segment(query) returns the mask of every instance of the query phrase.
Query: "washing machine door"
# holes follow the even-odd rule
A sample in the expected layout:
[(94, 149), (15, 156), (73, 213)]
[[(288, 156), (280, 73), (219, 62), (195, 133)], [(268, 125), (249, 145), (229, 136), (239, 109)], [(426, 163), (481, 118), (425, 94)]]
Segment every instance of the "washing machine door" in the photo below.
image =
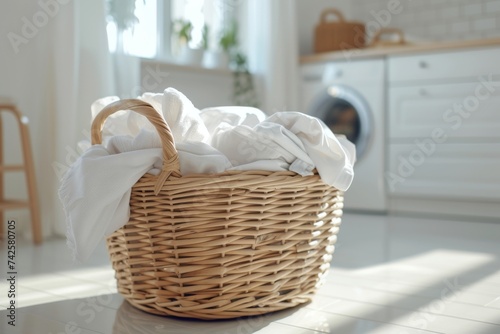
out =
[(309, 114), (320, 119), (331, 129), (334, 134), (344, 134), (356, 147), (357, 160), (362, 159), (368, 147), (371, 135), (371, 112), (368, 105), (362, 96), (354, 89), (344, 85), (332, 85), (325, 88), (314, 100), (309, 111)]

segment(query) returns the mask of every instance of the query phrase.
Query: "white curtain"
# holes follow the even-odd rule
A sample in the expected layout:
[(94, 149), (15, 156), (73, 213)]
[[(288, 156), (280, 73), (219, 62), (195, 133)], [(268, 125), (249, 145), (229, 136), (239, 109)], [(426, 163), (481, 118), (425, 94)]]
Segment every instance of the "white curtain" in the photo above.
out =
[[(115, 94), (112, 59), (108, 50), (105, 15), (105, 0), (87, 0), (85, 1), (72, 1), (73, 10), (65, 15), (61, 15), (56, 23), (54, 36), (55, 40), (55, 62), (54, 70), (58, 76), (55, 82), (56, 90), (53, 94), (53, 99), (56, 103), (54, 110), (58, 113), (54, 116), (54, 121), (57, 125), (55, 129), (58, 139), (55, 143), (55, 161), (68, 161), (67, 155), (71, 155), (72, 148), (77, 149), (77, 141), (88, 138), (91, 119), (90, 106), (92, 102), (101, 97)], [(66, 227), (57, 193), (54, 199), (56, 211), (59, 215), (54, 221), (54, 227), (57, 234), (65, 233)], [(72, 51), (66, 52), (67, 45), (72, 45)], [(67, 68), (59, 68), (58, 63), (64, 63)], [(58, 189), (59, 181), (57, 177), (54, 184)], [(73, 29), (66, 29), (72, 25)]]
[(277, 111), (298, 110), (298, 32), (295, 0), (247, 0), (241, 12), (243, 25), (242, 29), (245, 51), (248, 56), (251, 71), (255, 73), (260, 85), (260, 94), (262, 102), (262, 109), (268, 113), (273, 113)]
[[(79, 152), (77, 142), (87, 137), (90, 123), (90, 105), (96, 98), (114, 94), (113, 74), (111, 59), (108, 50), (105, 26), (105, 11), (104, 0), (71, 1), (67, 0), (46, 0), (44, 1), (18, 1), (1, 4), (0, 19), (2, 26), (2, 35), (8, 34), (8, 38), (2, 38), (0, 48), (0, 67), (2, 75), (0, 82), (0, 96), (7, 96), (14, 100), (20, 109), (30, 120), (30, 129), (41, 208), (43, 231), (45, 236), (55, 233), (65, 234), (65, 221), (58, 197), (59, 178), (65, 170), (76, 158)], [(24, 182), (9, 182), (9, 176), (6, 176), (6, 193), (25, 197)], [(8, 141), (5, 154), (14, 158), (20, 154), (14, 142), (17, 138), (14, 132), (4, 134), (14, 140)], [(28, 216), (25, 212), (15, 213), (21, 222), (28, 220)]]

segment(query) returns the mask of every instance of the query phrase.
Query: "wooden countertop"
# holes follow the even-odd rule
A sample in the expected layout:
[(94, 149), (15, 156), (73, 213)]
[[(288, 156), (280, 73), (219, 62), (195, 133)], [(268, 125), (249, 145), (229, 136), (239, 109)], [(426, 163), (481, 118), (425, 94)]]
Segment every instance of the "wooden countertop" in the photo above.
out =
[(459, 49), (467, 49), (481, 47), (496, 46), (500, 46), (500, 38), (496, 38), (494, 39), (488, 39), (464, 41), (446, 42), (439, 42), (425, 43), (421, 42), (415, 43), (410, 43), (403, 45), (389, 46), (369, 47), (362, 49), (353, 49), (301, 56), (300, 59), (300, 63), (303, 64), (323, 62), (338, 60), (346, 60), (346, 61), (358, 59), (369, 58), (384, 57), (390, 55), (400, 55), (439, 51), (449, 51)]

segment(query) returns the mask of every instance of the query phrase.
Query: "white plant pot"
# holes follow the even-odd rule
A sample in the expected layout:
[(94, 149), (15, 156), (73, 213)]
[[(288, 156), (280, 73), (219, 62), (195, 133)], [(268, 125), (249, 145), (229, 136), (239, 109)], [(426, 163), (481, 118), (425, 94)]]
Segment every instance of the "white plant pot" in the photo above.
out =
[(203, 65), (208, 68), (210, 68), (227, 69), (229, 66), (229, 57), (227, 53), (221, 51), (211, 50), (206, 50), (204, 56)]
[(204, 50), (202, 49), (193, 49), (187, 46), (184, 46), (181, 50), (179, 58), (179, 62), (182, 64), (189, 65), (201, 66), (203, 61), (204, 54)]

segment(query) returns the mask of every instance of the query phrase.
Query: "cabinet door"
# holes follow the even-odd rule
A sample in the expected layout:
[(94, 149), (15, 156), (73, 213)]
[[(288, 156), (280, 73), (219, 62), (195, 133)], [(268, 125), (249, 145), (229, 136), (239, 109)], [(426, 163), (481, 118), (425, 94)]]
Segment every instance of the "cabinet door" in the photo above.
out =
[(422, 140), (407, 144), (391, 144), (389, 148), (389, 157), (388, 170), (385, 174), (388, 192), (392, 195), (418, 197), (429, 199), (435, 198), (450, 199), (465, 199), (495, 202), (500, 201), (500, 143), (466, 144), (455, 144), (445, 143), (437, 144)]
[(427, 85), (403, 87), (390, 87), (388, 91), (389, 107), (389, 119), (390, 139), (404, 138), (427, 137), (431, 136), (433, 131), (442, 130), (448, 138), (495, 138), (500, 139), (500, 81), (481, 81), (458, 84)]
[(404, 56), (391, 56), (388, 60), (388, 81), (391, 83), (408, 83), (420, 81), (449, 81), (449, 79), (472, 79), (476, 78), (480, 75), (496, 75), (500, 74), (500, 67), (498, 61), (500, 57), (500, 48), (496, 47), (489, 47), (489, 48), (461, 51), (435, 53)]

